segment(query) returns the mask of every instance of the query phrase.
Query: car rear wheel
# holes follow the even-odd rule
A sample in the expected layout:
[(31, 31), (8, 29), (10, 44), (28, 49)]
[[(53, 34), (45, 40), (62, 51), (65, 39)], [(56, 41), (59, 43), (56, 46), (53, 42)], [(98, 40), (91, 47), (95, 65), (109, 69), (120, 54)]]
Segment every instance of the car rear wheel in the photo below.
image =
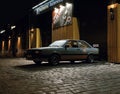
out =
[(92, 55), (88, 55), (87, 60), (88, 63), (93, 63), (94, 61), (94, 56)]
[(33, 60), (35, 64), (40, 65), (42, 61), (38, 60)]
[(53, 65), (57, 65), (59, 63), (60, 59), (61, 58), (57, 55), (52, 55), (49, 59), (49, 63)]

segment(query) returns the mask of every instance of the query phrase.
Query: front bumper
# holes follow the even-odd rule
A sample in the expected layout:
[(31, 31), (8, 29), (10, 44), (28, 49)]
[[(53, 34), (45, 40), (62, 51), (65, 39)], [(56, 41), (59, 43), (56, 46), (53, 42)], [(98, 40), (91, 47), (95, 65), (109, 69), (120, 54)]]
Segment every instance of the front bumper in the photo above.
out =
[(25, 57), (27, 60), (36, 60), (36, 59), (41, 61), (45, 61), (48, 60), (49, 56), (49, 55), (36, 54), (26, 54)]

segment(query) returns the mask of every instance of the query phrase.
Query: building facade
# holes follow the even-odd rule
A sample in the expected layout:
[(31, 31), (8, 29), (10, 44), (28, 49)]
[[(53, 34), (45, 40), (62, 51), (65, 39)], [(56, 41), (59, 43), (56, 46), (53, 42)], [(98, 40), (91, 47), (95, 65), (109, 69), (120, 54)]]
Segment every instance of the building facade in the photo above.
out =
[(108, 14), (108, 18), (107, 16), (108, 20), (107, 24), (108, 22), (108, 40), (107, 38), (108, 42), (107, 40), (108, 48), (108, 61), (111, 62), (116, 63), (120, 63), (120, 4), (116, 3), (114, 3), (110, 5), (107, 7), (108, 12), (107, 10)]
[[(11, 26), (7, 26), (7, 32), (0, 34), (0, 56), (8, 56), (12, 57), (16, 56), (19, 57), (24, 56), (24, 52), (26, 49), (33, 48), (37, 48), (43, 46), (47, 46), (52, 42), (56, 40), (63, 39), (80, 39), (85, 40), (91, 44), (92, 44), (95, 46), (100, 48), (100, 58), (105, 59), (107, 59), (107, 29), (101, 29), (102, 25), (101, 27), (96, 26), (96, 24), (92, 24), (90, 23), (88, 27), (81, 17), (82, 13), (80, 12), (80, 8), (79, 6), (80, 0), (44, 0), (44, 1), (33, 7), (31, 9), (26, 17), (16, 23), (16, 28), (12, 29)], [(102, 37), (98, 35), (100, 35), (101, 33)], [(88, 15), (83, 15), (86, 16)], [(107, 28), (107, 23), (106, 26)]]

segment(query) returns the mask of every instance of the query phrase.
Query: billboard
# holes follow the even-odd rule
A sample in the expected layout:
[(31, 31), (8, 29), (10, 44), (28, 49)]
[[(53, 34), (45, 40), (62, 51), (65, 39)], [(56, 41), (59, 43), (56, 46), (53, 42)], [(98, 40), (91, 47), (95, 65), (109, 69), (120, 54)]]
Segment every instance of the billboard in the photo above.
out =
[(72, 24), (72, 18), (73, 4), (71, 3), (66, 3), (65, 6), (61, 5), (60, 5), (58, 9), (58, 7), (54, 8), (52, 15), (52, 19), (53, 23), (52, 21), (53, 29), (64, 26), (71, 24)]

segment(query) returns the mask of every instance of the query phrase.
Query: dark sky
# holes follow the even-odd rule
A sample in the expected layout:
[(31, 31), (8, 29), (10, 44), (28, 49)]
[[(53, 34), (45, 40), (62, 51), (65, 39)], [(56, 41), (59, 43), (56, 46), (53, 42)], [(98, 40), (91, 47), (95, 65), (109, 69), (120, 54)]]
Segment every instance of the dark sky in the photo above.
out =
[(9, 23), (14, 22), (14, 21), (19, 19), (25, 15), (26, 15), (26, 14), (28, 11), (30, 9), (35, 5), (44, 0), (1, 0), (0, 3), (0, 24)]
[[(13, 23), (13, 22), (18, 20), (22, 18), (23, 17), (27, 14), (29, 9), (30, 9), (37, 4), (45, 0), (1, 0), (0, 5), (0, 24)], [(75, 0), (75, 3), (76, 1), (79, 7), (78, 11), (75, 13), (81, 15), (81, 17), (83, 16), (84, 18), (86, 14), (86, 17), (92, 13), (93, 19), (94, 18), (98, 17), (96, 15), (105, 15), (107, 5), (108, 1), (106, 0)], [(93, 15), (94, 12), (95, 15)]]

